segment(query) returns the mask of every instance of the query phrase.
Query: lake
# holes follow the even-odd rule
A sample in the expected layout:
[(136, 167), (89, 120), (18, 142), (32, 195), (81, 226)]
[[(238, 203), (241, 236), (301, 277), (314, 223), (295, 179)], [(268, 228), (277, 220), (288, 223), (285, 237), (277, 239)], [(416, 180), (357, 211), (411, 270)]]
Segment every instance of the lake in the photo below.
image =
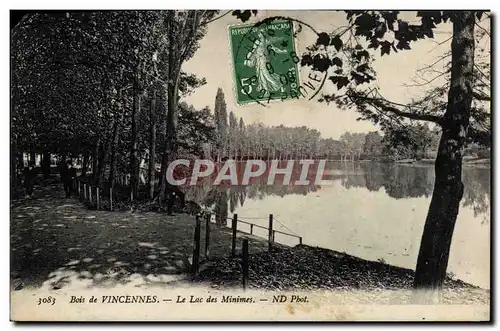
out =
[[(268, 185), (265, 181), (247, 186), (215, 187), (198, 187), (189, 191), (187, 197), (212, 209), (221, 216), (217, 223), (230, 226), (226, 219), (236, 213), (239, 219), (267, 227), (269, 214), (274, 214), (274, 229), (302, 236), (304, 244), (336, 250), (368, 260), (382, 260), (390, 264), (411, 269), (415, 268), (424, 224), (434, 185), (434, 165), (402, 165), (368, 162), (356, 163), (328, 162), (327, 167), (332, 183), (326, 186), (311, 185), (306, 186)], [(448, 270), (458, 279), (489, 289), (490, 279), (490, 167), (464, 166), (463, 171), (464, 193), (452, 241)], [(274, 240), (292, 246), (298, 244), (298, 239), (277, 233)], [(254, 234), (267, 238), (267, 230), (254, 228)], [(249, 233), (249, 225), (239, 223), (238, 228)]]

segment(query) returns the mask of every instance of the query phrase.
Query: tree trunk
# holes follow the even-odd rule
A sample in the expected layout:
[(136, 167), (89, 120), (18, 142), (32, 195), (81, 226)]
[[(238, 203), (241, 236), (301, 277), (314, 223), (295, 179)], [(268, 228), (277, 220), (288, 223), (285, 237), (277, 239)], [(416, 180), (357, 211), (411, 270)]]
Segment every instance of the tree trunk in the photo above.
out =
[(166, 133), (162, 161), (160, 189), (160, 197), (159, 199), (160, 205), (164, 202), (166, 187), (166, 170), (170, 161), (174, 160), (176, 149), (176, 145), (175, 143), (176, 135), (178, 92), (178, 88), (180, 76), (180, 70), (182, 63), (181, 59), (176, 58), (176, 53), (175, 49), (176, 37), (175, 24), (173, 24), (175, 20), (175, 12), (170, 11), (168, 23), (168, 39), (169, 43), (168, 48), (168, 74), (169, 80), (167, 86), (167, 105), (166, 128)]
[[(161, 165), (159, 177), (159, 180), (157, 184), (157, 189), (159, 193), (161, 190), (162, 185), (164, 176), (166, 172), (166, 170), (168, 166), (168, 160), (164, 157), (166, 157), (166, 151), (167, 129), (166, 131), (167, 123), (167, 118), (166, 113), (168, 110), (168, 108), (166, 104), (166, 98), (165, 96), (163, 101), (164, 103), (162, 108), (166, 109), (165, 110), (165, 114), (163, 114), (162, 119), (162, 130), (160, 134), (162, 138), (163, 142), (161, 146)], [(169, 93), (165, 93), (166, 96)]]
[[(98, 163), (97, 176), (96, 175), (97, 180), (95, 183), (95, 185), (100, 187), (101, 182), (104, 180), (104, 176), (106, 164), (108, 164), (108, 160), (109, 158), (112, 140), (112, 137), (108, 137), (106, 141), (106, 143), (101, 146), (99, 159)], [(116, 122), (116, 119), (110, 126), (111, 131), (114, 126), (114, 122)]]
[(155, 168), (156, 152), (156, 95), (156, 91), (154, 91), (153, 94), (150, 107), (150, 126), (149, 149), (149, 157), (148, 186), (150, 198), (153, 199), (154, 197), (154, 189), (155, 187), (154, 182), (156, 170)]
[(90, 154), (88, 150), (85, 150), (83, 153), (83, 159), (82, 164), (81, 177), (85, 177), (88, 169), (89, 162), (89, 158)]
[(138, 143), (138, 138), (137, 125), (141, 108), (141, 93), (139, 89), (138, 83), (138, 72), (136, 71), (134, 82), (133, 106), (132, 115), (131, 127), (130, 164), (130, 189), (134, 198), (137, 197), (139, 188), (139, 166)]
[(109, 187), (114, 189), (116, 172), (116, 157), (118, 145), (119, 128), (120, 124), (122, 121), (124, 116), (123, 113), (123, 109), (119, 120), (114, 123), (113, 133), (113, 137), (111, 146), (110, 165), (110, 170), (108, 179), (108, 183)]
[(450, 87), (447, 108), (441, 122), (442, 132), (435, 164), (435, 183), (432, 197), (424, 228), (416, 269), (414, 284), (415, 289), (422, 289), (421, 293), (434, 294), (419, 296), (427, 301), (430, 297), (435, 301), (445, 279), (452, 237), (459, 209), (460, 200), (462, 199), (464, 186), (461, 179), (462, 163), (462, 153), (469, 124), (472, 98), (472, 83), (474, 60), (474, 13), (462, 11), (453, 13), (452, 61)]
[[(118, 88), (117, 98), (118, 102), (117, 111), (120, 115), (118, 120), (114, 122), (112, 137), (110, 156), (110, 170), (108, 180), (108, 184), (111, 189), (114, 189), (116, 172), (116, 157), (118, 145), (119, 132), (119, 128), (123, 120), (125, 115), (125, 111), (122, 106), (123, 104), (122, 96), (123, 90)], [(120, 82), (123, 78), (123, 67), (120, 71)]]
[(102, 175), (102, 172), (104, 160), (105, 148), (104, 143), (99, 146), (98, 153), (97, 167), (94, 171), (93, 182), (95, 186), (99, 186), (100, 182), (100, 179)]
[(41, 166), (44, 179), (48, 179), (50, 175), (50, 152), (45, 150), (42, 153), (42, 159)]
[(166, 178), (165, 173), (169, 163), (174, 160), (176, 151), (176, 142), (175, 144), (176, 135), (177, 113), (176, 115), (177, 107), (177, 95), (178, 77), (175, 84), (169, 84), (167, 91), (168, 94), (167, 99), (167, 119), (165, 149), (164, 155), (163, 156), (162, 169), (165, 169), (162, 179), (160, 195), (160, 201), (164, 201), (163, 200), (165, 196), (166, 182)]
[(96, 179), (98, 163), (99, 151), (100, 143), (100, 139), (98, 138), (94, 147), (94, 151), (92, 155), (92, 166), (93, 180), (95, 181)]
[(34, 152), (30, 152), (30, 162), (32, 162), (35, 167), (36, 165), (36, 153)]
[(18, 154), (18, 168), (21, 172), (25, 166), (24, 157), (24, 152), (18, 149), (20, 148), (18, 147), (17, 156)]
[(11, 159), (10, 157), (11, 163), (11, 186), (14, 197), (17, 193), (18, 185), (18, 160), (17, 158), (19, 154), (18, 151), (18, 146), (16, 142), (14, 141), (11, 145)]
[(217, 190), (216, 197), (215, 209), (214, 207), (216, 225), (222, 227), (227, 225), (228, 209), (228, 200), (229, 200), (227, 187), (218, 191)]

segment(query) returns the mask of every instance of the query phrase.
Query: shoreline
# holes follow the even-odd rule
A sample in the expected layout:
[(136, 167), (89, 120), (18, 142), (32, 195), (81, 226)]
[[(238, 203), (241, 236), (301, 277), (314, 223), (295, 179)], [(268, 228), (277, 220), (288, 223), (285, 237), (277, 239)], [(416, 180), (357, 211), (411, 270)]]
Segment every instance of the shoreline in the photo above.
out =
[[(419, 160), (411, 159), (405, 159), (401, 160), (392, 161), (372, 160), (358, 160), (354, 161), (348, 160), (347, 161), (343, 160), (326, 160), (329, 162), (336, 162), (349, 163), (347, 164), (354, 163), (372, 163), (391, 164), (395, 165), (416, 166), (434, 166), (435, 162), (435, 159), (423, 159)], [(479, 159), (464, 159), (462, 163), (463, 166), (472, 166), (484, 168), (491, 168), (491, 158), (481, 158)]]
[[(249, 254), (249, 290), (293, 291), (298, 289), (310, 291), (323, 290), (329, 291), (366, 292), (397, 291), (411, 293), (413, 284), (414, 271), (380, 262), (366, 260), (347, 254), (323, 248), (304, 245), (299, 245), (292, 247), (282, 247), (275, 249), (270, 253), (266, 251)], [(199, 275), (194, 279), (194, 283), (220, 289), (241, 288), (242, 276), (241, 256), (217, 258), (202, 266)], [(490, 301), (490, 290), (447, 276), (443, 287), (444, 301), (451, 303), (461, 303), (465, 302), (484, 303)]]

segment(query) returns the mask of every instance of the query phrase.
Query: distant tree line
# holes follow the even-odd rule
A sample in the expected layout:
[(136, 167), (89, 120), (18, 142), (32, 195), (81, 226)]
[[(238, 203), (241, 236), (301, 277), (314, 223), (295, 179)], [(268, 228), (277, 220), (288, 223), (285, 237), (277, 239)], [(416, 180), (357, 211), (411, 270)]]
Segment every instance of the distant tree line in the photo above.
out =
[[(337, 139), (322, 137), (318, 130), (306, 127), (266, 126), (261, 123), (245, 124), (243, 118), (238, 119), (232, 111), (228, 113), (223, 90), (219, 88), (215, 97), (214, 119), (216, 128), (213, 143), (206, 147), (205, 151), (215, 159), (276, 159), (283, 160), (294, 159), (319, 158), (332, 160), (353, 161), (365, 160), (384, 161), (393, 161), (405, 159), (435, 159), (441, 132), (438, 126), (431, 127), (425, 123), (418, 123), (408, 127), (403, 131), (396, 128), (389, 130), (383, 135), (378, 131), (374, 131), (366, 133), (345, 132)], [(488, 147), (471, 141), (466, 148), (466, 154), (478, 157), (489, 157)]]

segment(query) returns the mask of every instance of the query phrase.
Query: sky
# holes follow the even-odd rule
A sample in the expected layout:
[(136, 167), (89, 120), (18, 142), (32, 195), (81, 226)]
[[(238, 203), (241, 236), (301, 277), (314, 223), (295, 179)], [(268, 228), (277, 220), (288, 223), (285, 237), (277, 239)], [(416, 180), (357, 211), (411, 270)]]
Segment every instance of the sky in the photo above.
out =
[[(344, 131), (359, 132), (367, 132), (379, 129), (368, 121), (356, 121), (359, 115), (355, 110), (340, 110), (335, 105), (318, 102), (319, 96), (312, 100), (307, 99), (278, 101), (271, 102), (267, 107), (254, 103), (247, 105), (238, 105), (235, 101), (235, 86), (231, 56), (228, 26), (242, 24), (236, 17), (229, 14), (222, 18), (210, 23), (206, 34), (200, 43), (200, 47), (193, 58), (184, 64), (183, 70), (206, 78), (207, 84), (197, 90), (184, 100), (198, 108), (209, 106), (213, 112), (217, 88), (221, 87), (225, 94), (228, 112), (233, 111), (237, 118), (242, 117), (246, 124), (260, 122), (270, 126), (282, 125), (289, 126), (306, 126), (320, 131), (323, 137), (338, 139)], [(380, 57), (378, 49), (374, 66), (377, 73), (377, 80), (381, 93), (389, 100), (402, 103), (410, 101), (414, 97), (422, 94), (422, 88), (406, 87), (415, 76), (417, 70), (431, 63), (450, 48), (451, 24), (441, 24), (435, 31), (435, 38), (423, 40), (411, 44), (412, 50), (392, 53), (388, 56)], [(347, 23), (344, 12), (330, 11), (261, 11), (248, 22), (256, 22), (271, 16), (285, 16), (298, 19), (310, 25), (318, 32), (324, 31), (329, 32)], [(317, 37), (315, 33), (307, 27), (303, 27), (296, 40), (297, 53), (301, 55), (307, 46), (314, 44)], [(416, 12), (404, 12), (402, 18), (417, 23)], [(328, 80), (322, 91), (334, 91)]]

